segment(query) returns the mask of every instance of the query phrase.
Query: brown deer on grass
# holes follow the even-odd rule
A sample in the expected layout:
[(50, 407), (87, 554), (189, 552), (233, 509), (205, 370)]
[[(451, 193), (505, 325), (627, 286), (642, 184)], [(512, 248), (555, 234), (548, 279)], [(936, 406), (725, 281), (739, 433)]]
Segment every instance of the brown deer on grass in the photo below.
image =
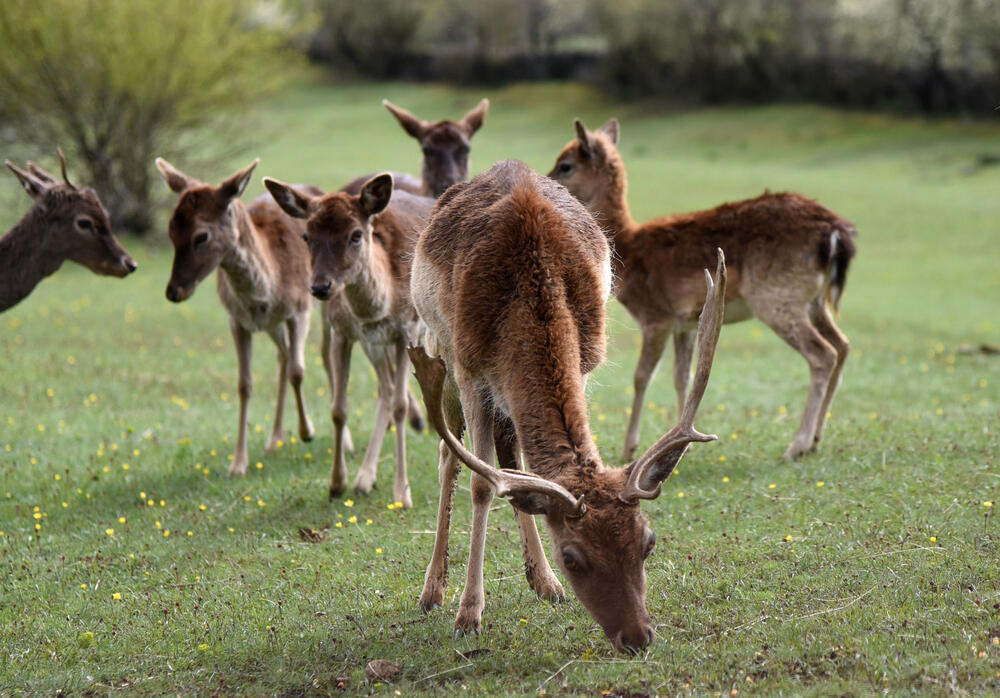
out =
[(354, 483), (354, 488), (367, 494), (375, 484), (379, 453), (390, 417), (395, 428), (396, 448), (396, 473), (393, 499), (408, 508), (412, 502), (406, 467), (405, 420), (407, 415), (409, 363), (405, 348), (417, 338), (418, 319), (409, 295), (410, 264), (416, 239), (434, 204), (434, 200), (393, 190), (393, 177), (384, 173), (367, 181), (356, 196), (341, 191), (320, 197), (267, 177), (263, 182), (284, 211), (295, 218), (306, 219), (306, 236), (313, 269), (310, 289), (318, 299), (343, 298), (343, 306), (331, 319), (334, 341), (332, 371), (335, 381), (332, 409), (335, 437), (330, 493), (334, 497), (345, 491), (347, 476), (344, 439), (350, 354), (354, 342), (359, 341), (375, 369), (379, 384), (375, 423), (365, 456)]
[(734, 322), (756, 316), (805, 357), (810, 369), (810, 389), (800, 426), (784, 456), (794, 458), (815, 448), (822, 436), (826, 415), (838, 386), (850, 344), (834, 322), (831, 311), (837, 308), (855, 248), (856, 229), (851, 223), (811, 199), (796, 193), (768, 194), (704, 211), (658, 218), (640, 225), (632, 219), (626, 202), (626, 169), (617, 148), (619, 125), (614, 118), (597, 131), (588, 131), (578, 119), (575, 123), (577, 137), (564, 148), (549, 176), (566, 186), (614, 236), (616, 296), (640, 325), (643, 343), (634, 379), (634, 399), (622, 458), (630, 459), (639, 442), (640, 417), (647, 387), (672, 333), (675, 347), (674, 383), (680, 405), (684, 405), (694, 342), (694, 320), (702, 307), (701, 269), (713, 258), (716, 248), (724, 249), (732, 276), (725, 322)]
[[(420, 143), (423, 154), (421, 180), (405, 173), (392, 173), (394, 191), (403, 191), (420, 196), (437, 197), (453, 184), (468, 179), (470, 139), (483, 125), (489, 105), (488, 99), (484, 99), (459, 121), (443, 120), (436, 122), (427, 122), (385, 100), (383, 104), (396, 118), (404, 129)], [(338, 382), (337, 365), (349, 365), (351, 348), (358, 337), (355, 332), (351, 340), (338, 338), (332, 328), (352, 324), (352, 315), (344, 298), (333, 293), (324, 304), (322, 356), (331, 387), (331, 394), (335, 394)], [(424, 428), (419, 404), (411, 391), (407, 390), (408, 412), (411, 425), (418, 433)], [(375, 175), (370, 174), (354, 179), (339, 191), (358, 196), (363, 186)], [(349, 427), (344, 426), (341, 431), (344, 448), (348, 451), (354, 451)], [(347, 413), (346, 392), (342, 405), (333, 407), (333, 411)], [(338, 496), (344, 490), (331, 487), (331, 497)]]
[(312, 300), (307, 289), (310, 271), (309, 252), (302, 237), (306, 230), (302, 222), (286, 216), (266, 193), (245, 206), (240, 199), (259, 160), (215, 186), (207, 185), (184, 174), (160, 157), (155, 164), (171, 189), (180, 195), (168, 227), (175, 254), (171, 275), (165, 295), (171, 302), (182, 302), (193, 294), (198, 284), (218, 267), (217, 288), (221, 300), (230, 317), (230, 327), (235, 341), (239, 372), (239, 421), (237, 443), (229, 475), (245, 475), (248, 463), (247, 437), (248, 407), (252, 391), (251, 349), (253, 332), (266, 331), (278, 348), (279, 380), (275, 420), (265, 451), (270, 453), (285, 436), (283, 421), (286, 381), (292, 384), (298, 411), (298, 433), (303, 442), (311, 440), (315, 431), (306, 413), (301, 387), (304, 373), (304, 345), (308, 331)]
[[(707, 382), (723, 314), (726, 277), (720, 250), (715, 281), (706, 273), (708, 290), (700, 325), (700, 350), (696, 376), (678, 425), (626, 469), (604, 467), (588, 426), (585, 378), (603, 359), (605, 348), (605, 304), (611, 289), (610, 249), (606, 238), (588, 211), (561, 186), (517, 162), (507, 160), (465, 184), (455, 185), (441, 198), (417, 244), (411, 279), (412, 299), (428, 329), (426, 345), (433, 359), (421, 347), (410, 350), (431, 423), (445, 442), (440, 454), (441, 494), (433, 558), (428, 566), (420, 602), (425, 611), (442, 604), (447, 576), (447, 542), (459, 460), (472, 470), (473, 525), (466, 583), (456, 621), (456, 634), (479, 631), (484, 604), (483, 559), (487, 519), (493, 495), (509, 496), (521, 519), (543, 514), (553, 540), (553, 554), (582, 602), (619, 650), (639, 650), (652, 640), (653, 632), (646, 606), (645, 561), (656, 539), (640, 509), (640, 499), (654, 499), (691, 442), (715, 439), (694, 431), (693, 420)], [(521, 529), (527, 576), (534, 588), (558, 586), (532, 525)], [(472, 452), (466, 450), (456, 436), (463, 421), (470, 427)], [(532, 473), (518, 472), (518, 448)], [(502, 471), (493, 468), (495, 449)]]
[[(393, 114), (404, 130), (419, 142), (423, 153), (421, 180), (404, 173), (392, 173), (395, 191), (403, 190), (413, 194), (436, 198), (452, 185), (467, 179), (469, 168), (470, 140), (483, 124), (489, 107), (489, 100), (485, 98), (459, 121), (443, 120), (435, 122), (424, 121), (410, 112), (394, 105), (387, 100), (383, 100), (383, 105)], [(358, 177), (340, 190), (352, 194), (358, 194), (363, 186), (373, 175)]]
[(8, 167), (35, 203), (20, 221), (0, 239), (0, 313), (12, 307), (29, 295), (41, 280), (57, 271), (65, 260), (73, 261), (100, 275), (124, 277), (136, 270), (137, 265), (112, 233), (107, 212), (94, 189), (77, 187), (67, 179), (65, 158), (59, 150), (63, 182), (29, 161), (25, 171), (6, 161)]

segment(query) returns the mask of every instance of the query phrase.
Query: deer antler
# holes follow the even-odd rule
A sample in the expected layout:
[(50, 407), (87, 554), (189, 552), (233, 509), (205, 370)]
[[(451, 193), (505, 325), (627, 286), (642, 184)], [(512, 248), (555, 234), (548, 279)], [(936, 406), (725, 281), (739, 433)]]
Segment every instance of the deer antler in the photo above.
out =
[(74, 190), (78, 188), (68, 179), (67, 172), (66, 160), (63, 152), (61, 148), (57, 148), (57, 153), (60, 161), (61, 171), (63, 179), (68, 186)]
[(708, 287), (706, 299), (699, 321), (698, 335), (699, 339), (698, 362), (692, 388), (685, 402), (678, 424), (662, 437), (629, 467), (628, 478), (618, 498), (625, 502), (633, 502), (638, 499), (654, 499), (659, 496), (662, 483), (669, 476), (692, 442), (705, 442), (718, 439), (716, 435), (704, 435), (694, 428), (694, 418), (706, 388), (723, 320), (725, 302), (726, 270), (723, 250), (717, 249), (718, 263), (715, 282), (706, 268), (705, 273)]
[(442, 359), (429, 357), (422, 346), (412, 346), (407, 349), (423, 394), (429, 421), (454, 454), (473, 471), (488, 480), (499, 497), (521, 493), (538, 493), (562, 500), (571, 511), (570, 516), (581, 516), (586, 510), (582, 496), (578, 499), (562, 486), (535, 475), (511, 470), (499, 470), (486, 463), (465, 448), (461, 442), (451, 433), (444, 421), (442, 407), (442, 392), (446, 370)]
[(55, 184), (57, 181), (54, 176), (40, 167), (32, 161), (26, 161), (28, 171), (39, 179), (48, 184)]

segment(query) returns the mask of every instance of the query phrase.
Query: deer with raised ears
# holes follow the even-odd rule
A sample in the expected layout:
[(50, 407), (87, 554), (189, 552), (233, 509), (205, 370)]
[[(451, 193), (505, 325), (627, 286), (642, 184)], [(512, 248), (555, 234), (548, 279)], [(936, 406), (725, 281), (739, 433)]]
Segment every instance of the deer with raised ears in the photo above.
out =
[(7, 310), (28, 296), (43, 279), (57, 271), (65, 260), (73, 261), (100, 275), (124, 277), (136, 270), (137, 265), (112, 233), (107, 211), (93, 189), (75, 186), (67, 177), (65, 159), (60, 149), (59, 154), (63, 182), (29, 161), (26, 171), (17, 167), (9, 161), (5, 163), (35, 203), (22, 219), (0, 239), (0, 312)]
[[(654, 499), (691, 442), (715, 439), (693, 429), (694, 416), (706, 386), (723, 313), (726, 277), (720, 250), (715, 280), (706, 273), (708, 290), (700, 325), (700, 353), (696, 376), (678, 425), (626, 469), (608, 468), (602, 462), (589, 428), (584, 379), (605, 357), (605, 306), (611, 282), (609, 242), (591, 215), (563, 187), (510, 160), (451, 190), (440, 200), (417, 245), (410, 284), (414, 302), (428, 329), (426, 347), (409, 350), (427, 407), (428, 419), (443, 439), (439, 517), (435, 546), (420, 602), (426, 610), (441, 604), (447, 572), (447, 538), (459, 460), (472, 470), (473, 526), (467, 577), (455, 626), (457, 634), (479, 631), (484, 603), (483, 558), (488, 511), (494, 494), (509, 497), (520, 517), (543, 514), (553, 540), (553, 553), (580, 600), (619, 650), (637, 651), (650, 643), (654, 635), (646, 606), (645, 561), (656, 539), (640, 509), (640, 499)], [(533, 529), (521, 531), (529, 581), (546, 575), (556, 582)], [(464, 421), (469, 427), (473, 450), (468, 452), (453, 432)], [(516, 455), (519, 448), (531, 473), (518, 472)], [(494, 448), (502, 469), (493, 468)]]
[[(489, 107), (489, 100), (485, 98), (459, 121), (444, 120), (433, 122), (424, 121), (410, 112), (394, 105), (387, 100), (383, 100), (383, 104), (394, 116), (406, 132), (419, 142), (423, 153), (422, 166), (422, 178), (418, 180), (410, 175), (401, 173), (393, 173), (396, 191), (402, 190), (414, 194), (437, 198), (452, 185), (467, 180), (469, 169), (470, 139), (483, 124)], [(356, 195), (372, 175), (368, 175), (352, 181), (340, 190)]]
[(702, 307), (700, 271), (719, 247), (726, 252), (731, 276), (726, 323), (757, 317), (808, 361), (811, 384), (800, 425), (784, 456), (799, 457), (818, 446), (850, 345), (833, 320), (855, 249), (856, 229), (850, 222), (807, 197), (794, 193), (771, 193), (704, 211), (659, 218), (640, 224), (631, 217), (627, 203), (625, 167), (617, 148), (620, 127), (614, 118), (597, 131), (588, 131), (578, 119), (575, 123), (576, 137), (562, 150), (549, 176), (566, 186), (614, 236), (616, 296), (641, 326), (642, 344), (634, 379), (634, 399), (622, 458), (629, 460), (638, 445), (640, 417), (647, 387), (672, 333), (675, 347), (674, 382), (679, 404), (683, 405), (689, 379), (694, 337), (692, 322)]
[(351, 346), (358, 340), (375, 369), (379, 386), (375, 422), (366, 453), (353, 487), (366, 494), (375, 485), (380, 448), (390, 419), (395, 427), (396, 465), (394, 500), (408, 508), (413, 505), (406, 469), (405, 422), (408, 410), (409, 361), (405, 349), (417, 337), (418, 319), (409, 296), (410, 263), (415, 241), (434, 204), (433, 199), (393, 191), (393, 177), (384, 173), (367, 181), (357, 196), (341, 192), (318, 197), (276, 180), (264, 177), (264, 184), (288, 215), (306, 220), (306, 238), (312, 262), (311, 292), (318, 299), (342, 298), (347, 311), (332, 315), (334, 393), (331, 413), (335, 432), (334, 458), (331, 471), (330, 494), (335, 497), (346, 489), (347, 473), (345, 459), (346, 394)]
[(299, 221), (289, 217), (265, 193), (245, 206), (240, 199), (259, 160), (215, 186), (205, 184), (180, 172), (160, 157), (155, 163), (170, 188), (180, 196), (169, 224), (169, 235), (175, 250), (171, 276), (166, 288), (166, 297), (173, 302), (182, 302), (193, 294), (198, 284), (218, 267), (217, 288), (222, 304), (228, 312), (238, 360), (239, 425), (237, 443), (229, 475), (245, 475), (248, 463), (247, 434), (249, 402), (253, 383), (251, 365), (252, 333), (266, 331), (278, 348), (279, 378), (275, 421), (264, 451), (271, 452), (285, 436), (283, 423), (286, 383), (292, 384), (298, 413), (298, 434), (303, 441), (311, 440), (315, 431), (306, 413), (301, 387), (304, 373), (304, 350), (312, 305), (308, 289), (310, 271), (309, 252), (302, 238), (306, 227)]

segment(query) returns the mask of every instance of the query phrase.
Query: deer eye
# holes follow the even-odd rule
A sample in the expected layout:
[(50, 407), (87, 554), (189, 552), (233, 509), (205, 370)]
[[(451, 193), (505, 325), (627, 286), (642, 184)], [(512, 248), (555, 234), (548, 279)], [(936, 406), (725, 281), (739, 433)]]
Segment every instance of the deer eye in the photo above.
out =
[(585, 572), (587, 568), (586, 560), (582, 554), (575, 546), (570, 545), (563, 547), (562, 551), (563, 565), (567, 570), (575, 572)]
[(208, 241), (209, 235), (206, 231), (201, 233), (197, 234), (194, 238), (193, 242), (196, 247), (201, 245)]
[(95, 227), (94, 223), (89, 217), (82, 217), (77, 218), (75, 222), (76, 226), (82, 231), (89, 232), (95, 232)]
[(359, 244), (363, 236), (363, 231), (359, 228), (354, 230), (351, 234), (350, 239), (351, 244)]
[(303, 240), (303, 241), (307, 242), (309, 241), (309, 237), (308, 234), (304, 233), (301, 236)]
[(561, 174), (565, 174), (569, 172), (573, 169), (573, 165), (569, 162), (565, 161), (560, 163), (556, 171)]

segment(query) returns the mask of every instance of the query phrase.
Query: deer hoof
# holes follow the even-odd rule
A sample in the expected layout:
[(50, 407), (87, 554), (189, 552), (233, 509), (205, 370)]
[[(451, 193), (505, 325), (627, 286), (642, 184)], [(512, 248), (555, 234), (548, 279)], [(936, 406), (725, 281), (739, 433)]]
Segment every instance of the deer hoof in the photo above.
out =
[(346, 490), (346, 486), (342, 483), (331, 483), (329, 490), (329, 499), (332, 500), (339, 498)]
[(481, 630), (481, 609), (471, 608), (460, 608), (455, 622), (454, 637), (457, 639), (467, 635), (479, 635)]
[(300, 439), (304, 442), (311, 442), (313, 439), (315, 434), (315, 430), (311, 422), (307, 417), (300, 425), (299, 430)]
[(563, 603), (566, 599), (565, 592), (561, 584), (554, 577), (552, 580), (539, 584), (535, 591), (540, 599), (553, 603)]
[(790, 461), (798, 458), (808, 453), (813, 448), (812, 444), (805, 445), (801, 444), (796, 438), (788, 447), (784, 455), (785, 459)]
[(354, 490), (361, 493), (366, 494), (370, 493), (374, 486), (375, 482), (375, 477), (371, 474), (363, 470), (358, 473), (353, 485)]
[(269, 454), (277, 449), (279, 443), (283, 443), (284, 438), (284, 434), (283, 430), (278, 432), (272, 432), (265, 446), (265, 454)]
[(401, 491), (397, 490), (394, 496), (394, 501), (402, 503), (404, 509), (411, 509), (413, 506), (410, 489), (408, 485)]
[(434, 583), (425, 587), (419, 599), (418, 603), (422, 611), (429, 613), (434, 610), (441, 607), (443, 603), (444, 591), (444, 586)]
[(247, 472), (247, 464), (246, 460), (240, 461), (234, 459), (233, 462), (228, 470), (228, 477), (241, 476), (245, 476)]

